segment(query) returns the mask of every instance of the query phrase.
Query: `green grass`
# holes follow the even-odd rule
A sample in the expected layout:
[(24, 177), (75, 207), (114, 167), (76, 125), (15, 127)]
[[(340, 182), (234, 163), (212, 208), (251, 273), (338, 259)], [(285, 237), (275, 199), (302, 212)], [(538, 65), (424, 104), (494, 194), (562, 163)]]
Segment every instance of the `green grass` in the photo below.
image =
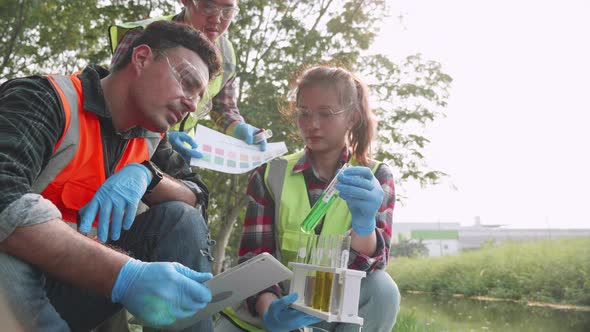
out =
[[(449, 294), (464, 294), (470, 296), (476, 295), (523, 300), (532, 300), (555, 303), (563, 303), (583, 305), (590, 305), (590, 237), (561, 240), (552, 240), (503, 244), (463, 253), (459, 255), (434, 258), (396, 258), (389, 264), (388, 269), (401, 291), (418, 290), (442, 295)], [(395, 326), (392, 332), (429, 332), (448, 331), (442, 325), (432, 320), (419, 319), (413, 311), (404, 307), (402, 302), (402, 307)], [(131, 325), (131, 331), (141, 331), (140, 327)]]
[(479, 250), (466, 252), (456, 256), (448, 256), (433, 258), (396, 258), (388, 265), (388, 270), (398, 285), (401, 291), (416, 290), (441, 294), (464, 294), (470, 296), (476, 295), (503, 298), (583, 305), (590, 305), (590, 237), (561, 240), (550, 240), (529, 242), (511, 243), (487, 247)]
[(411, 312), (405, 313), (402, 308), (402, 312), (398, 315), (397, 320), (392, 332), (433, 332), (444, 331), (444, 328), (440, 327), (434, 322), (426, 322), (422, 320), (417, 319), (415, 315)]

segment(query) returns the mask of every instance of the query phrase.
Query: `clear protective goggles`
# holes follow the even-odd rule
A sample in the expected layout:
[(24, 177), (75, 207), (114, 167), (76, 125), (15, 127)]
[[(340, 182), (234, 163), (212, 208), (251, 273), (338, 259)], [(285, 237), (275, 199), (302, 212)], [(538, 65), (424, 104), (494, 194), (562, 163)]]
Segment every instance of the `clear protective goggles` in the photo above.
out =
[(316, 110), (312, 110), (308, 108), (302, 107), (296, 107), (293, 112), (293, 117), (298, 121), (310, 121), (314, 119), (318, 119), (320, 121), (328, 121), (341, 114), (347, 111), (347, 109), (342, 109), (338, 110), (327, 106), (326, 107), (322, 107)]
[(171, 74), (181, 90), (184, 96), (184, 98), (191, 102), (195, 105), (195, 111), (188, 113), (194, 118), (199, 119), (204, 117), (212, 108), (212, 100), (208, 92), (209, 89), (207, 88), (208, 80), (206, 76), (192, 64), (184, 58), (179, 64), (172, 65), (169, 58), (164, 54), (163, 56), (166, 60)]
[(221, 19), (226, 21), (231, 20), (237, 15), (239, 11), (239, 7), (235, 6), (222, 6), (216, 5), (213, 1), (209, 0), (193, 0), (194, 5), (195, 5), (199, 12), (201, 14), (205, 16), (215, 16), (220, 15)]

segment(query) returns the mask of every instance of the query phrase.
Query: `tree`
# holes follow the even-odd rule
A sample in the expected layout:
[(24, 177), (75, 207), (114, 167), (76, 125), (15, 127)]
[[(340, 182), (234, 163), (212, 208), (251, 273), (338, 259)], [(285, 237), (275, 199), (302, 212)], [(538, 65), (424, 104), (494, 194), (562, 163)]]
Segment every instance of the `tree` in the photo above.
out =
[[(281, 117), (278, 110), (285, 105), (281, 96), (287, 95), (290, 81), (303, 66), (321, 63), (335, 63), (343, 65), (367, 78), (376, 100), (376, 110), (379, 120), (379, 141), (376, 147), (376, 157), (389, 163), (395, 171), (398, 186), (407, 181), (418, 181), (423, 185), (436, 183), (445, 173), (428, 168), (422, 151), (429, 140), (420, 134), (420, 128), (435, 120), (446, 105), (451, 78), (442, 71), (440, 64), (433, 61), (424, 61), (420, 55), (411, 55), (400, 65), (395, 64), (383, 55), (368, 55), (367, 51), (378, 32), (379, 24), (387, 8), (384, 1), (341, 0), (323, 0), (253, 1), (240, 2), (240, 18), (232, 25), (229, 37), (235, 44), (238, 55), (238, 75), (240, 80), (239, 107), (247, 121), (261, 127), (272, 128), (275, 135), (272, 140), (285, 141), (290, 151), (302, 148), (295, 126)], [(245, 193), (246, 178), (242, 176), (227, 180), (226, 186), (213, 188), (217, 192), (230, 190), (236, 201)], [(230, 216), (240, 215), (232, 209), (244, 209), (241, 205), (226, 205), (228, 196), (222, 194), (213, 197), (215, 208)], [(237, 228), (233, 220), (226, 219), (225, 225), (216, 229), (217, 239), (231, 239), (227, 234)], [(221, 241), (218, 245), (217, 251), (234, 248)], [(235, 236), (231, 244), (238, 244)]]
[(420, 238), (417, 242), (412, 240), (401, 237), (398, 242), (391, 245), (390, 255), (396, 257), (411, 257), (409, 258), (424, 256), (428, 256), (429, 252), (428, 248), (426, 246)]
[[(373, 94), (374, 106), (379, 119), (378, 142), (375, 147), (376, 157), (389, 163), (395, 172), (398, 188), (408, 181), (417, 181), (424, 185), (436, 183), (445, 173), (431, 169), (425, 162), (424, 147), (430, 142), (421, 133), (423, 128), (442, 115), (446, 102), (451, 79), (436, 61), (424, 61), (420, 55), (410, 55), (399, 65), (384, 56), (367, 52), (378, 32), (383, 16), (387, 11), (385, 0), (241, 0), (240, 13), (227, 34), (234, 44), (238, 56), (239, 107), (247, 122), (263, 128), (272, 128), (275, 141), (285, 141), (291, 152), (302, 148), (295, 126), (281, 117), (278, 111), (284, 105), (290, 81), (303, 66), (321, 63), (340, 64), (362, 75), (368, 81)], [(85, 0), (0, 0), (0, 19), (6, 23), (0, 29), (0, 80), (33, 73), (67, 73), (81, 68), (88, 63), (108, 64), (110, 55), (106, 30), (114, 22), (130, 21), (171, 12), (178, 8), (178, 0), (139, 0), (131, 1)], [(215, 271), (221, 270), (226, 250), (233, 258), (238, 244), (246, 197), (247, 175), (230, 175), (206, 171), (203, 175), (212, 192), (209, 212), (211, 228), (218, 243), (214, 250), (216, 260)]]
[(166, 11), (171, 10), (175, 2), (160, 0), (115, 1), (85, 0), (0, 0), (0, 21), (4, 22), (0, 28), (0, 82), (12, 77), (28, 75), (35, 73), (69, 73), (82, 68), (88, 63), (108, 64), (111, 54), (108, 42), (107, 30), (110, 25), (116, 22), (136, 20), (149, 17), (156, 7)]

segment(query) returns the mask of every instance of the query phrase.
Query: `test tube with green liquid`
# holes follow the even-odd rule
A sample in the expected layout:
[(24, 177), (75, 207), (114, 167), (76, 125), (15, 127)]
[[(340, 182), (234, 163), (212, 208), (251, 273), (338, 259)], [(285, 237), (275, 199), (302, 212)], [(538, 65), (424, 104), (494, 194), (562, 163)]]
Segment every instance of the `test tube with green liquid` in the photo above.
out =
[(313, 206), (311, 210), (301, 224), (300, 228), (303, 232), (308, 233), (312, 232), (317, 225), (325, 214), (330, 205), (331, 205), (338, 195), (338, 191), (334, 188), (338, 182), (336, 177), (343, 171), (350, 166), (346, 162), (339, 170), (332, 180)]

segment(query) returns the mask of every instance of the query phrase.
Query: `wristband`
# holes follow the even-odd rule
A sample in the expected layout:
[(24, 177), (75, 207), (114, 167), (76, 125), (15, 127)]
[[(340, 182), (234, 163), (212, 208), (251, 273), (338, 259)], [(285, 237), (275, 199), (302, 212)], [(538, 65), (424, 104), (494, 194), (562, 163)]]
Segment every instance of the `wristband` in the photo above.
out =
[(162, 179), (163, 178), (163, 174), (161, 170), (152, 162), (149, 160), (140, 163), (144, 166), (152, 173), (152, 177), (151, 181), (148, 186), (145, 193), (147, 194), (152, 193), (154, 189), (159, 183)]

